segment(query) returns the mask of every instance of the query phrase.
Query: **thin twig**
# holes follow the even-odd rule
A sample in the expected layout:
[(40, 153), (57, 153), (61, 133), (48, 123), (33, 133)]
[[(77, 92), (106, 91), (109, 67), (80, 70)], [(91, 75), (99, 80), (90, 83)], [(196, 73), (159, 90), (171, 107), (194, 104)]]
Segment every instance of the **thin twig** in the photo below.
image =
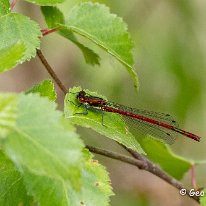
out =
[(128, 163), (137, 167), (140, 169), (143, 169), (145, 166), (143, 162), (130, 157), (113, 152), (106, 150), (91, 146), (87, 145), (86, 144), (86, 148), (90, 150), (89, 151), (94, 153), (109, 157), (113, 159), (114, 159), (124, 162)]
[(192, 186), (196, 191), (197, 187), (195, 173), (195, 166), (194, 162), (192, 162), (191, 173), (191, 180)]
[[(182, 184), (172, 177), (170, 176), (149, 160), (145, 157), (138, 153), (122, 145), (121, 146), (129, 152), (133, 157), (133, 158), (128, 157), (109, 151), (86, 145), (86, 149), (87, 147), (91, 152), (105, 156), (124, 162), (128, 163), (137, 167), (140, 169), (143, 169), (159, 177), (171, 185), (179, 190), (183, 189), (186, 191), (186, 195), (198, 202), (199, 202), (199, 197), (195, 196), (190, 196), (189, 194), (189, 190), (185, 188)], [(63, 92), (64, 94), (68, 93), (66, 88), (57, 76), (54, 71), (45, 58), (40, 50), (37, 50), (37, 53), (41, 61), (49, 73), (60, 88)]]
[(42, 50), (37, 49), (37, 54), (40, 59), (42, 63), (45, 67), (48, 72), (51, 76), (62, 91), (66, 96), (67, 91), (66, 87), (65, 87), (56, 74), (52, 68), (49, 64), (48, 62), (41, 51)]
[(195, 196), (190, 196), (190, 190), (185, 188), (182, 184), (172, 177), (166, 173), (161, 169), (154, 164), (144, 156), (130, 149), (123, 146), (135, 159), (141, 160), (145, 162), (147, 166), (145, 169), (146, 170), (155, 175), (159, 177), (167, 182), (173, 186), (180, 190), (185, 190), (186, 194), (190, 197), (199, 202), (199, 197)]
[[(98, 154), (114, 159), (127, 163), (128, 163), (137, 167), (140, 169), (142, 169), (151, 173), (165, 181), (179, 190), (183, 190), (187, 193), (184, 194), (186, 195), (198, 202), (199, 202), (199, 197), (195, 196), (190, 196), (190, 190), (186, 189), (183, 185), (174, 178), (170, 176), (162, 170), (157, 166), (141, 155), (139, 154), (144, 161), (136, 159), (131, 158), (120, 154), (102, 149), (87, 145), (86, 148), (87, 148), (92, 152)], [(132, 151), (135, 153), (137, 152)]]
[(41, 29), (42, 35), (45, 36), (51, 33), (58, 31), (60, 29), (57, 27), (50, 29)]
[(10, 9), (13, 10), (17, 2), (17, 0), (12, 0), (11, 4), (10, 5)]

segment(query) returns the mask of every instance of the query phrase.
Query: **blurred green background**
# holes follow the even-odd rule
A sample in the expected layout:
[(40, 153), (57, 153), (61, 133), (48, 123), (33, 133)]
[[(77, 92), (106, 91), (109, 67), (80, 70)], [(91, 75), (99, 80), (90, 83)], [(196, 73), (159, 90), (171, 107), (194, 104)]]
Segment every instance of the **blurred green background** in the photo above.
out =
[[(181, 128), (190, 131), (203, 137), (199, 144), (181, 136), (177, 136), (177, 141), (172, 147), (173, 151), (186, 158), (197, 160), (206, 160), (206, 142), (204, 136), (205, 132), (206, 112), (205, 108), (206, 98), (204, 91), (206, 84), (205, 68), (206, 44), (205, 38), (206, 28), (205, 22), (206, 14), (206, 1), (198, 0), (194, 1), (182, 0), (132, 0), (126, 1), (112, 0), (98, 1), (110, 7), (112, 12), (123, 18), (128, 25), (128, 29), (134, 42), (135, 47), (133, 52), (140, 84), (138, 93), (134, 89), (132, 80), (124, 67), (113, 58), (88, 41), (80, 37), (82, 41), (97, 52), (101, 57), (101, 65), (93, 67), (86, 65), (81, 52), (70, 42), (56, 34), (52, 34), (42, 39), (41, 49), (60, 78), (68, 88), (74, 86), (80, 86), (107, 96), (109, 100), (133, 107), (142, 108), (172, 114), (179, 123)], [(197, 205), (187, 197), (181, 197), (178, 191), (156, 177), (144, 171), (140, 171), (134, 167), (102, 157), (96, 156), (109, 172), (116, 196), (111, 198), (111, 205), (118, 206), (128, 205), (155, 206)], [(0, 87), (1, 91), (21, 92), (26, 90), (36, 83), (50, 77), (41, 64), (37, 57), (29, 62), (25, 63), (10, 71), (0, 75)], [(119, 152), (125, 153), (117, 144), (88, 129), (78, 128), (79, 132), (86, 143)], [(19, 1), (15, 10), (26, 15), (39, 22), (42, 28), (46, 27), (42, 16), (39, 7), (23, 1)], [(201, 187), (206, 185), (205, 175), (206, 166), (202, 165), (196, 167), (197, 185)], [(82, 1), (68, 0), (60, 7), (67, 14), (74, 5)], [(187, 187), (191, 187), (190, 173), (187, 173), (182, 181)], [(63, 108), (63, 95), (57, 87), (58, 95), (59, 109)]]

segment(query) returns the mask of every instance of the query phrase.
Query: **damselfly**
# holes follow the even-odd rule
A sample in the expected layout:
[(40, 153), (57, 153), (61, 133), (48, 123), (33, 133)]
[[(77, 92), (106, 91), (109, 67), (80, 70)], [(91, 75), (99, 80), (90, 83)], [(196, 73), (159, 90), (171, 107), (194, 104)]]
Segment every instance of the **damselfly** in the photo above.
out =
[(79, 101), (80, 105), (84, 105), (86, 109), (86, 115), (88, 108), (89, 108), (101, 111), (102, 113), (102, 119), (105, 112), (115, 113), (120, 115), (127, 121), (132, 122), (133, 126), (137, 128), (137, 130), (141, 130), (144, 134), (148, 134), (153, 136), (157, 138), (163, 139), (165, 141), (170, 144), (174, 141), (175, 137), (174, 133), (178, 133), (190, 138), (196, 141), (200, 141), (200, 137), (194, 134), (178, 128), (178, 124), (172, 118), (169, 114), (160, 113), (137, 109), (128, 107), (105, 100), (105, 99), (87, 94), (84, 90), (77, 93), (76, 99)]

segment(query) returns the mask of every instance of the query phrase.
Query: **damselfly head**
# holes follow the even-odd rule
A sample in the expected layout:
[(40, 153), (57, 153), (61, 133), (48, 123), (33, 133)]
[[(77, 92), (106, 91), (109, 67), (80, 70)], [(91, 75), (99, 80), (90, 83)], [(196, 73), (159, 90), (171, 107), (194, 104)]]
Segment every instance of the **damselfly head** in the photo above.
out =
[(86, 95), (86, 92), (82, 90), (79, 92), (78, 91), (76, 98), (80, 100), (84, 100)]

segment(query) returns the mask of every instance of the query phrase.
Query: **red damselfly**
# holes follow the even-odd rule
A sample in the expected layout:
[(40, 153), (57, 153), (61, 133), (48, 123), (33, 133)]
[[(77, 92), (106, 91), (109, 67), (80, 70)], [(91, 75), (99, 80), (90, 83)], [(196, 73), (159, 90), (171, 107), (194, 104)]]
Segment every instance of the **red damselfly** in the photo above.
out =
[(137, 131), (142, 131), (143, 134), (148, 134), (161, 139), (165, 141), (170, 144), (174, 142), (175, 137), (174, 133), (178, 133), (190, 138), (196, 141), (200, 141), (200, 137), (194, 134), (178, 128), (178, 124), (172, 118), (169, 114), (160, 113), (137, 109), (128, 107), (108, 101), (102, 98), (94, 96), (88, 94), (83, 90), (77, 93), (76, 99), (79, 101), (80, 105), (84, 105), (86, 112), (81, 114), (87, 114), (89, 109), (98, 110), (102, 112), (102, 124), (103, 122), (103, 116), (104, 112), (109, 112), (118, 114), (122, 116), (126, 121), (130, 121), (134, 124), (132, 127), (137, 129)]

